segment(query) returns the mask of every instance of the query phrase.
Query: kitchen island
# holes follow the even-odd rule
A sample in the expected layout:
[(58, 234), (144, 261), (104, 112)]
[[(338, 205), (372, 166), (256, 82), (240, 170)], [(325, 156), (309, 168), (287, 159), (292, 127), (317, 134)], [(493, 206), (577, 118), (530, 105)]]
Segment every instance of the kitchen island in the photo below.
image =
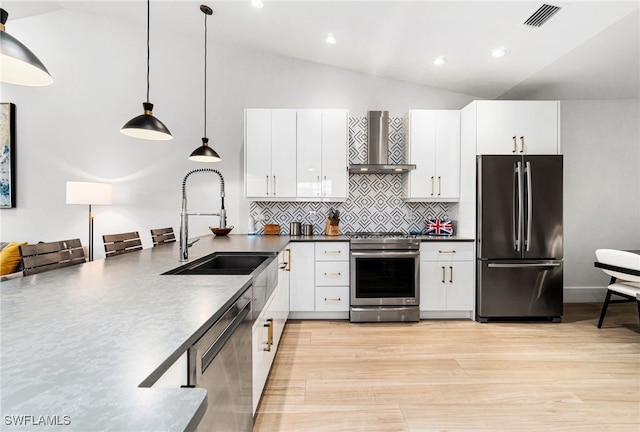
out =
[[(139, 386), (151, 376), (158, 376), (192, 345), (251, 282), (251, 276), (195, 276), (161, 274), (180, 265), (178, 243), (173, 243), (149, 249), (8, 281), (0, 283), (1, 317), (1, 405), (3, 430), (73, 430), (162, 431), (195, 429), (206, 408), (206, 390), (198, 388), (148, 388)], [(204, 236), (189, 249), (190, 262), (217, 251), (246, 251), (279, 252), (289, 243), (289, 236), (254, 236), (236, 235), (218, 237)]]

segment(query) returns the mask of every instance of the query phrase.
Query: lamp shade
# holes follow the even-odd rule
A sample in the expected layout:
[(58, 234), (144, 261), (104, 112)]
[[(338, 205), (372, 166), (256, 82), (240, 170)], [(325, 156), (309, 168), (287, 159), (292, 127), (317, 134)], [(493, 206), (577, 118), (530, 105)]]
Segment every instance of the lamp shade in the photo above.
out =
[(50, 85), (53, 81), (47, 69), (37, 57), (23, 44), (5, 31), (5, 24), (8, 17), (8, 13), (4, 9), (0, 9), (0, 81), (12, 84), (31, 86), (43, 86)]
[(202, 138), (202, 145), (197, 148), (193, 151), (189, 157), (190, 160), (198, 162), (219, 162), (221, 159), (217, 152), (208, 146), (208, 138)]
[(112, 204), (112, 185), (103, 183), (81, 182), (66, 182), (66, 204), (104, 205), (108, 205)]
[(143, 102), (144, 113), (130, 120), (122, 127), (121, 131), (123, 134), (137, 138), (151, 140), (170, 140), (173, 138), (167, 127), (158, 119), (152, 114), (153, 104), (148, 102)]

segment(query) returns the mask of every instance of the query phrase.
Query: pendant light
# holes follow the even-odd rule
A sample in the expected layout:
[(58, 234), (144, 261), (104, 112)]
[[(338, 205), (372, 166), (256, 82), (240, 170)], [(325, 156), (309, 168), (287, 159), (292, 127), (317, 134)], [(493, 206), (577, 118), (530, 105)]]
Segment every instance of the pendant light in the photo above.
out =
[(204, 14), (204, 29), (205, 27), (204, 36), (204, 86), (204, 136), (202, 139), (202, 145), (196, 148), (189, 157), (190, 160), (200, 162), (219, 162), (221, 159), (217, 152), (208, 146), (208, 140), (206, 131), (207, 109), (207, 31), (207, 17), (213, 14), (213, 10), (209, 7), (201, 4), (200, 9)]
[(158, 119), (152, 113), (153, 105), (149, 100), (149, 75), (150, 69), (149, 65), (150, 57), (149, 35), (150, 29), (150, 0), (147, 0), (147, 94), (147, 98), (143, 105), (144, 113), (128, 121), (120, 130), (123, 134), (137, 138), (151, 140), (169, 140), (173, 138), (167, 127)]
[(53, 80), (45, 66), (41, 62), (28, 48), (15, 38), (5, 31), (5, 26), (8, 16), (8, 12), (0, 7), (0, 81), (12, 84), (28, 86), (46, 86), (51, 84)]

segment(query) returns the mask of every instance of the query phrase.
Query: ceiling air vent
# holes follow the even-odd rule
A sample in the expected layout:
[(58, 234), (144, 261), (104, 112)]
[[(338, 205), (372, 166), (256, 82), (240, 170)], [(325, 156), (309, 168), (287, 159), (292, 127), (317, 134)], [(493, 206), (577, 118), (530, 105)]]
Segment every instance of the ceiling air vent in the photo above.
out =
[(534, 27), (540, 27), (546, 22), (557, 12), (561, 9), (560, 7), (547, 4), (543, 4), (540, 8), (529, 17), (523, 24)]

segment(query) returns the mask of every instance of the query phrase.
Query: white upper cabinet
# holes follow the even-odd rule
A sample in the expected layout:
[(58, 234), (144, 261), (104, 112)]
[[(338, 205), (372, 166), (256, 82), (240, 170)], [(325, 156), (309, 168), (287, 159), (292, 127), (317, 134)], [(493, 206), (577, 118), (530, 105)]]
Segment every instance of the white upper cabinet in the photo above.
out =
[(477, 154), (559, 154), (559, 101), (476, 101), (476, 138)]
[(269, 201), (282, 201), (286, 200), (301, 201), (343, 201), (347, 199), (348, 183), (348, 110), (245, 109), (245, 197)]
[(343, 200), (347, 200), (348, 182), (348, 110), (322, 110), (322, 117), (322, 198), (327, 198)]
[(460, 110), (411, 110), (405, 117), (407, 127), (406, 134), (406, 158), (409, 163), (416, 165), (416, 169), (408, 173), (404, 180), (404, 198), (408, 200), (421, 201), (458, 201), (460, 194)]
[(297, 111), (297, 197), (318, 200), (346, 200), (348, 187), (348, 110), (320, 110), (311, 109)]
[(279, 199), (292, 198), (296, 197), (296, 172), (291, 167), (295, 166), (296, 144), (296, 110), (284, 109), (273, 110), (269, 109), (246, 109), (245, 114), (245, 171), (246, 175), (245, 188), (245, 195), (249, 198), (275, 198)]
[(292, 168), (297, 168), (297, 196), (304, 197), (317, 198), (321, 198), (322, 152), (322, 114), (320, 110), (298, 110), (297, 115), (297, 147), (299, 151), (297, 154), (297, 165), (293, 165)]

